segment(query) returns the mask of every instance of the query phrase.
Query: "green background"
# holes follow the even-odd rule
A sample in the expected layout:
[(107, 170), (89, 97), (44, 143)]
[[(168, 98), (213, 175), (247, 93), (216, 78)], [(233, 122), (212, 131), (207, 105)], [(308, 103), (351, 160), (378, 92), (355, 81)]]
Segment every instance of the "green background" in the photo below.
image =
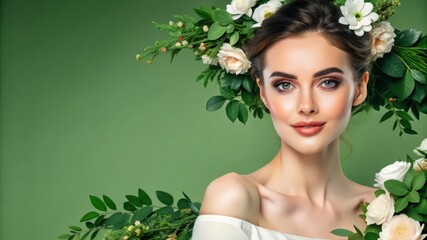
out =
[[(153, 196), (155, 190), (164, 190), (178, 197), (183, 190), (195, 200), (201, 201), (204, 189), (211, 180), (228, 172), (248, 173), (268, 162), (278, 150), (279, 142), (268, 117), (262, 120), (250, 119), (246, 126), (228, 121), (223, 110), (212, 113), (205, 111), (205, 103), (209, 97), (217, 94), (217, 89), (212, 86), (205, 88), (194, 80), (205, 66), (193, 60), (192, 52), (180, 54), (174, 64), (169, 64), (169, 57), (163, 55), (151, 65), (135, 61), (135, 54), (167, 34), (154, 30), (151, 21), (168, 22), (174, 14), (193, 14), (191, 8), (203, 5), (226, 6), (227, 0), (156, 1), (136, 0), (116, 1), (110, 0), (1, 0), (1, 60), (0, 171), (0, 239), (55, 239), (58, 235), (67, 231), (67, 226), (77, 224), (82, 215), (92, 209), (88, 196), (106, 194), (122, 204), (125, 194), (136, 194), (139, 186)], [(397, 132), (391, 132), (391, 122), (379, 125), (380, 113), (359, 114), (353, 119), (345, 138), (348, 144), (343, 144), (342, 161), (346, 173), (350, 178), (367, 185), (372, 185), (374, 173), (386, 164), (403, 158), (427, 136), (427, 120), (426, 115), (413, 127), (421, 134), (399, 138)], [(404, 3), (393, 18), (392, 24), (399, 29), (413, 27), (427, 33), (427, 0), (411, 0)]]

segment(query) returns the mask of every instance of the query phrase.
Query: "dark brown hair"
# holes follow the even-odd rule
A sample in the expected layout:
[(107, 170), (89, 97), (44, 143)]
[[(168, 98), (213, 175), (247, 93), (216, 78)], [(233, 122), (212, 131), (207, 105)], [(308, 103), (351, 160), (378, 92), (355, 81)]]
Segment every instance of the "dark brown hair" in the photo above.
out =
[(262, 72), (265, 66), (264, 57), (266, 50), (273, 44), (278, 41), (288, 37), (302, 35), (309, 32), (319, 32), (323, 34), (330, 43), (348, 54), (353, 70), (353, 74), (355, 81), (360, 81), (364, 72), (370, 70), (371, 50), (371, 42), (368, 32), (361, 37), (358, 36), (345, 25), (339, 24), (339, 19), (342, 15), (340, 9), (329, 0), (294, 0), (289, 3), (281, 7), (274, 15), (263, 21), (262, 26), (256, 31), (255, 36), (245, 47), (248, 57), (252, 64), (251, 69), (251, 74), (254, 79), (258, 78), (263, 82)]

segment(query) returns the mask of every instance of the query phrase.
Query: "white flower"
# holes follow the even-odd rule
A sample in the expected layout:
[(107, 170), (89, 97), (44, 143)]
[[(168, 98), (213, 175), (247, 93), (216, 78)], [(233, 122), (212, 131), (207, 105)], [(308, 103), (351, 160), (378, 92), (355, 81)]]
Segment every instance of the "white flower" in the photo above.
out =
[(206, 25), (203, 26), (203, 31), (206, 32), (210, 31), (209, 30), (209, 27)]
[(413, 163), (413, 169), (416, 171), (427, 171), (427, 158), (421, 158), (417, 160)]
[(202, 59), (203, 64), (214, 65), (214, 66), (218, 65), (218, 59), (216, 58), (212, 58), (205, 54), (201, 57)]
[(183, 45), (179, 42), (176, 42), (175, 46), (177, 47), (181, 47)]
[(229, 73), (236, 74), (236, 75), (246, 73), (250, 67), (251, 65), (250, 61), (247, 58), (245, 54), (242, 49), (233, 47), (229, 44), (228, 43), (224, 43), (219, 52), (217, 55), (220, 66), (224, 69)]
[(189, 45), (188, 44), (188, 41), (184, 40), (183, 42), (182, 40), (182, 45), (185, 46)]
[(418, 152), (421, 151), (425, 153), (427, 153), (427, 138), (425, 139), (421, 142), (420, 146), (415, 149), (414, 148), (414, 153), (418, 155), (423, 157), (427, 157), (425, 154), (420, 153), (422, 152)]
[(278, 0), (271, 0), (264, 4), (262, 4), (255, 9), (253, 14), (252, 19), (256, 21), (257, 23), (252, 26), (253, 28), (258, 27), (260, 27), (263, 21), (264, 20), (274, 14), (277, 10), (283, 4)]
[(340, 7), (343, 17), (340, 17), (339, 22), (345, 25), (349, 25), (349, 29), (354, 31), (357, 36), (363, 36), (364, 32), (369, 32), (372, 28), (371, 24), (376, 21), (379, 17), (377, 13), (372, 12), (373, 8), (373, 4), (369, 2), (366, 3), (362, 0), (346, 0), (345, 5)]
[(184, 25), (184, 23), (180, 21), (179, 22), (178, 21), (176, 25), (179, 27), (183, 27)]
[(420, 223), (409, 217), (404, 214), (400, 214), (393, 217), (390, 221), (383, 224), (382, 229), (380, 233), (380, 240), (391, 240), (395, 239), (422, 240), (427, 236), (421, 234), (424, 226), (424, 224), (420, 226)]
[(246, 15), (250, 17), (252, 14), (252, 7), (256, 4), (256, 0), (232, 0), (231, 4), (228, 4), (226, 7), (226, 11), (230, 13), (231, 14), (233, 19), (235, 20), (239, 18), (245, 14)]
[(396, 161), (396, 162), (385, 167), (378, 173), (375, 174), (375, 182), (374, 186), (386, 190), (384, 186), (384, 182), (391, 179), (402, 181), (406, 173), (409, 169), (411, 165), (410, 163), (401, 161)]
[(141, 225), (141, 222), (139, 221), (135, 221), (134, 225), (137, 226)]
[(387, 191), (386, 193), (381, 195), (376, 198), (368, 205), (366, 215), (366, 222), (368, 225), (375, 224), (380, 225), (386, 222), (390, 221), (394, 214), (394, 200)]
[(394, 29), (389, 22), (382, 21), (373, 25), (373, 28), (370, 34), (371, 34), (372, 42), (372, 48), (371, 52), (372, 54), (372, 58), (374, 61), (378, 58), (382, 58), (384, 54), (390, 52), (394, 44), (394, 39), (396, 36), (395, 32), (394, 34)]

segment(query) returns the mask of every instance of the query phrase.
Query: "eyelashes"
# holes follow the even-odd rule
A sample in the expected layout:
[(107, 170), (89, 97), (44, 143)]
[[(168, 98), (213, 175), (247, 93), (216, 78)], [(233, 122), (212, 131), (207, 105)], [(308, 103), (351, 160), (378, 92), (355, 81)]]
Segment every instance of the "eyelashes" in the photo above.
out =
[[(337, 89), (342, 81), (340, 79), (330, 78), (324, 78), (326, 79), (322, 79), (318, 85), (319, 88), (327, 91)], [(295, 87), (295, 85), (291, 82), (293, 81), (283, 80), (278, 80), (272, 83), (272, 84), (275, 89), (279, 92), (288, 92), (292, 91)]]

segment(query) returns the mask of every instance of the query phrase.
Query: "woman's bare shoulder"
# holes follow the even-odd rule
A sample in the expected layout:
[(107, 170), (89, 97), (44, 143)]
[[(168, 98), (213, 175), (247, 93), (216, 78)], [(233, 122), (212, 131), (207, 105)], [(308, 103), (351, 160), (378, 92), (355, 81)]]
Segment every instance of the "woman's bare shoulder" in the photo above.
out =
[(259, 199), (257, 189), (253, 182), (246, 176), (235, 173), (229, 173), (216, 179), (209, 184), (205, 192), (200, 213), (204, 214), (225, 215), (241, 219), (249, 222), (256, 223), (259, 206)]

